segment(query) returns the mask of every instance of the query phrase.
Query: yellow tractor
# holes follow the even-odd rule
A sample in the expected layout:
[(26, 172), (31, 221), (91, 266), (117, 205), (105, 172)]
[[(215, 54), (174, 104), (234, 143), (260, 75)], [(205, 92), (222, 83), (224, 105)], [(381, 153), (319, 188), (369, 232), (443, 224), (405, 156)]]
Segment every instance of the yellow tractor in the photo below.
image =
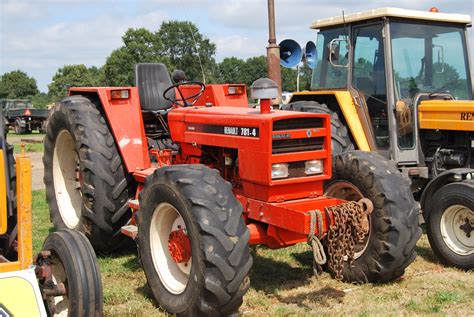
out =
[(23, 153), (14, 159), (13, 152), (13, 147), (6, 143), (6, 133), (3, 123), (3, 115), (0, 110), (0, 299), (0, 316), (4, 317), (13, 316), (101, 316), (103, 308), (102, 284), (94, 250), (87, 239), (82, 233), (68, 229), (50, 233), (44, 242), (42, 251), (33, 259), (32, 236), (32, 221), (31, 166), (30, 159)]
[[(474, 108), (472, 79), (467, 31), (472, 22), (469, 15), (440, 13), (435, 7), (426, 12), (392, 8), (384, 8), (313, 21), (311, 28), (318, 29), (316, 51), (312, 53), (313, 72), (311, 90), (294, 93), (288, 105), (283, 106), (285, 110), (329, 113), (332, 117), (332, 133), (333, 155), (353, 149), (376, 152), (390, 159), (412, 182), (412, 192), (421, 205), (429, 241), (433, 250), (442, 263), (464, 269), (474, 268)], [(350, 182), (338, 179), (337, 172), (333, 181), (325, 185), (326, 194), (346, 199), (357, 199), (361, 195)]]

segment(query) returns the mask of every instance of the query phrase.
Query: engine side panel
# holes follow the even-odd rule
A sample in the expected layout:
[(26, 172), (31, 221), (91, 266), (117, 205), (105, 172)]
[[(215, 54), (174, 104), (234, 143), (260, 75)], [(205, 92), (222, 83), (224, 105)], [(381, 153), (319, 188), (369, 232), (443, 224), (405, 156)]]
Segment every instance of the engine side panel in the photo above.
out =
[(418, 109), (419, 117), (419, 125), (420, 129), (443, 130), (470, 131), (474, 131), (474, 101), (453, 100), (448, 101), (442, 100), (425, 100), (427, 101), (422, 101)]

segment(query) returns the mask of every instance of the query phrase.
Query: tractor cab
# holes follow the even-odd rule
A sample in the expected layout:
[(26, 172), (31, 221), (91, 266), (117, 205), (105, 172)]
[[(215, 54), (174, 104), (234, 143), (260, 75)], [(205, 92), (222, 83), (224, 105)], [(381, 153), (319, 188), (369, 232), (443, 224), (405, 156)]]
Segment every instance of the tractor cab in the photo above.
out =
[[(434, 7), (427, 12), (392, 8), (383, 8), (331, 18), (316, 20), (311, 27), (319, 30), (317, 37), (317, 54), (312, 53), (314, 70), (311, 91), (294, 93), (290, 103), (284, 107), (289, 110), (331, 113), (333, 154), (348, 152), (354, 149), (378, 153), (394, 162), (399, 170), (411, 179), (411, 190), (415, 198), (421, 202), (429, 243), (442, 263), (456, 267), (468, 269), (474, 267), (474, 241), (472, 233), (474, 226), (474, 214), (472, 181), (474, 173), (474, 107), (471, 65), (467, 40), (467, 31), (471, 24), (470, 15), (441, 13)], [(331, 193), (332, 185), (324, 191)]]
[[(425, 12), (391, 8), (383, 8), (315, 21), (310, 28), (319, 29), (317, 37), (317, 65), (312, 76), (312, 91), (318, 92), (343, 90), (350, 91), (354, 103), (360, 107), (357, 111), (361, 120), (365, 135), (371, 136), (368, 141), (370, 148), (395, 159), (399, 163), (405, 164), (418, 163), (418, 153), (416, 142), (417, 107), (420, 101), (427, 99), (438, 99), (471, 100), (473, 95), (466, 35), (471, 23), (470, 17), (466, 15), (437, 13), (435, 8), (430, 12)], [(323, 98), (323, 103), (332, 104)]]
[(3, 103), (3, 107), (2, 108), (6, 110), (6, 109), (10, 110), (27, 109), (33, 108), (32, 102), (30, 100), (18, 99), (5, 99), (1, 102)]

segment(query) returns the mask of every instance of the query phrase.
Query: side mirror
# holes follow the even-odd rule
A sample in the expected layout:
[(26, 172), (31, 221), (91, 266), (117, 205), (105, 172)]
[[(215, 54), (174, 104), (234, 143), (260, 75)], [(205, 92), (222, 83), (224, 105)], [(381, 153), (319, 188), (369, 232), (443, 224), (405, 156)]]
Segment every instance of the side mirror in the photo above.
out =
[[(343, 46), (345, 42), (346, 47), (349, 47), (348, 40), (346, 39), (336, 39), (338, 38), (331, 40), (328, 46), (328, 58), (331, 65), (335, 67), (348, 67), (348, 58), (346, 58), (346, 60), (344, 64), (340, 63), (340, 51), (341, 46), (342, 44)], [(347, 53), (343, 56), (347, 57)]]

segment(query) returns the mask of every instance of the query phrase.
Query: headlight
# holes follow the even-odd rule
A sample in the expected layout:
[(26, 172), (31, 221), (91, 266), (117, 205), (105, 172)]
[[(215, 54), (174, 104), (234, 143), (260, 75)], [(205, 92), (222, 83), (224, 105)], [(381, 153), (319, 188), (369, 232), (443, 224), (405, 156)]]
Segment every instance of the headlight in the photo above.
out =
[(271, 172), (272, 179), (277, 179), (284, 178), (288, 177), (289, 173), (288, 172), (288, 164), (284, 163), (278, 163), (272, 165), (272, 174)]
[(305, 162), (305, 174), (308, 175), (320, 174), (323, 173), (323, 161), (321, 160), (311, 160)]

